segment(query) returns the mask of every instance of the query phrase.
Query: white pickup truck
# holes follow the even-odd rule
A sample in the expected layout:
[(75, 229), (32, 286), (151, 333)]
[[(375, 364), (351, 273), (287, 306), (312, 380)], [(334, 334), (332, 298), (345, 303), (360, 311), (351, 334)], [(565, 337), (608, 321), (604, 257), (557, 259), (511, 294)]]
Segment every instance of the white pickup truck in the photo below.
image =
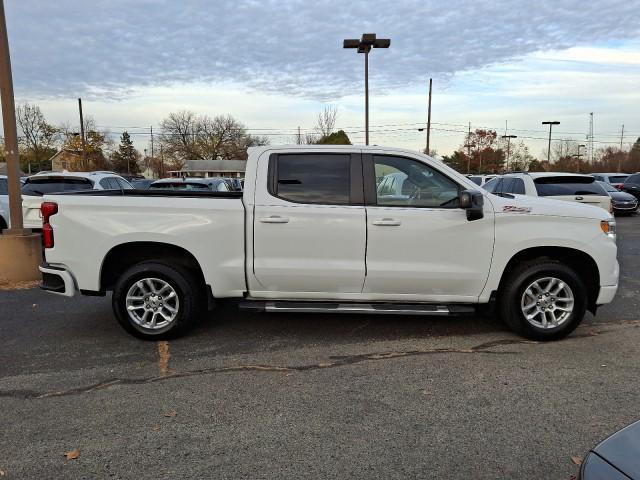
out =
[(44, 289), (70, 297), (77, 293), (103, 295), (111, 290), (114, 314), (125, 329), (141, 338), (160, 338), (184, 333), (216, 299), (236, 298), (241, 308), (287, 312), (330, 312), (432, 315), (472, 313), (479, 307), (495, 305), (495, 312), (513, 331), (530, 338), (545, 340), (561, 338), (575, 329), (587, 311), (612, 301), (617, 289), (619, 272), (614, 219), (607, 211), (593, 206), (508, 194), (497, 196), (478, 189), (471, 180), (433, 159), (415, 152), (391, 148), (351, 146), (268, 146), (249, 149), (244, 192), (154, 191), (117, 190), (43, 196), (42, 213), (46, 261), (41, 267)]

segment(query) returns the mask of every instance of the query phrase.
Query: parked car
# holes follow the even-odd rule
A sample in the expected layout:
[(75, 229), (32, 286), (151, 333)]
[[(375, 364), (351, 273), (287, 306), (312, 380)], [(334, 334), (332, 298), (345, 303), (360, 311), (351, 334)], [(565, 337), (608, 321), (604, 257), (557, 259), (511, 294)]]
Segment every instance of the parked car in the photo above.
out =
[(621, 189), (625, 181), (631, 174), (619, 173), (594, 173), (590, 175), (598, 181), (606, 182), (610, 184), (617, 189)]
[(630, 194), (619, 190), (612, 185), (606, 182), (599, 182), (598, 183), (607, 193), (611, 197), (614, 214), (632, 214), (637, 212), (638, 208), (638, 199)]
[[(111, 294), (115, 316), (126, 330), (140, 337), (154, 339), (179, 335), (191, 327), (204, 309), (215, 304), (214, 299), (236, 298), (241, 308), (271, 312), (332, 312), (431, 315), (457, 315), (494, 302), (497, 314), (516, 333), (542, 341), (566, 337), (582, 320), (585, 312), (612, 301), (617, 290), (619, 273), (614, 218), (605, 210), (582, 204), (515, 195), (508, 197), (494, 196), (443, 163), (416, 152), (394, 148), (326, 145), (266, 146), (249, 148), (244, 191), (172, 190), (87, 191), (76, 195), (45, 195), (42, 207), (45, 262), (40, 268), (43, 275), (42, 288), (65, 296)], [(404, 201), (378, 196), (376, 180), (396, 171), (404, 174), (411, 187)]]
[(0, 175), (0, 231), (9, 227), (10, 225), (9, 211), (8, 200), (8, 191), (7, 176), (3, 175)]
[(121, 174), (119, 175), (133, 185), (133, 181), (140, 180), (145, 180), (145, 176), (138, 174)]
[(519, 173), (507, 174), (496, 178), (485, 184), (484, 189), (497, 195), (510, 194), (516, 194), (554, 199), (582, 203), (600, 207), (612, 213), (612, 205), (611, 198), (596, 182), (595, 178), (589, 175), (552, 172), (536, 172), (534, 173)]
[(125, 190), (133, 188), (130, 183), (115, 173), (101, 171), (99, 172), (71, 172), (39, 173), (27, 178), (22, 188), (22, 204), (24, 223), (25, 228), (38, 229), (42, 227), (42, 222), (40, 212), (40, 206), (42, 202), (42, 196), (46, 194), (88, 190)]
[(149, 189), (180, 190), (205, 190), (221, 192), (226, 192), (233, 191), (231, 184), (223, 178), (218, 177), (200, 178), (193, 178), (187, 177), (182, 179), (178, 178), (162, 179), (155, 181), (149, 185)]
[(130, 182), (134, 189), (144, 190), (148, 189), (150, 185), (156, 181), (156, 180), (152, 179), (148, 179), (144, 178), (145, 179), (135, 179)]
[(584, 480), (640, 480), (640, 420), (620, 430), (598, 444), (587, 454), (581, 466), (579, 479)]
[(492, 179), (497, 177), (499, 175), (493, 174), (489, 174), (487, 175), (468, 175), (468, 178), (478, 186), (482, 186)]
[(244, 179), (238, 178), (229, 178), (225, 177), (224, 179), (231, 185), (233, 191), (242, 191), (244, 187), (243, 188), (243, 183)]
[(625, 181), (622, 188), (624, 191), (633, 195), (640, 200), (640, 173), (636, 173), (629, 176)]

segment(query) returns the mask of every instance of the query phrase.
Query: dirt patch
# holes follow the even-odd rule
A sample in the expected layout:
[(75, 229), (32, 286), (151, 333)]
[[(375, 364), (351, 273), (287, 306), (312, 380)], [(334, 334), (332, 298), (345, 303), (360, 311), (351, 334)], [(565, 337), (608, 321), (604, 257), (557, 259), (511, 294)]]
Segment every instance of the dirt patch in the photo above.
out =
[(40, 282), (36, 280), (37, 281), (9, 281), (0, 279), (0, 291), (7, 291), (29, 289), (34, 288), (38, 286)]

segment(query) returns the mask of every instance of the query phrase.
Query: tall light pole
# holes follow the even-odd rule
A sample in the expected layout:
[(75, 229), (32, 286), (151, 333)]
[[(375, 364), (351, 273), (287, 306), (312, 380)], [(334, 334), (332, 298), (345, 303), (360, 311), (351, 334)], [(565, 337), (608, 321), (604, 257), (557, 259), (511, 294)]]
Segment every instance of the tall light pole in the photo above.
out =
[(343, 48), (352, 48), (357, 49), (357, 53), (365, 53), (365, 137), (366, 145), (369, 145), (369, 106), (368, 71), (368, 56), (371, 48), (390, 48), (390, 39), (377, 39), (375, 33), (364, 33), (360, 40), (356, 39), (344, 39), (343, 44)]
[(577, 147), (577, 154), (573, 156), (577, 159), (577, 171), (579, 174), (580, 170), (580, 158), (584, 155), (580, 153), (580, 149), (582, 148), (586, 148), (586, 145), (582, 144), (579, 144)]
[(510, 142), (512, 138), (514, 139), (518, 137), (515, 135), (503, 135), (501, 138), (505, 139), (506, 138), (508, 143), (507, 146), (506, 168), (506, 171), (508, 171), (509, 162), (510, 154)]
[(561, 123), (558, 121), (544, 121), (543, 120), (542, 125), (549, 125), (549, 129), (548, 150), (548, 156), (547, 160), (550, 164), (550, 156), (551, 144), (552, 126), (554, 125), (558, 125)]

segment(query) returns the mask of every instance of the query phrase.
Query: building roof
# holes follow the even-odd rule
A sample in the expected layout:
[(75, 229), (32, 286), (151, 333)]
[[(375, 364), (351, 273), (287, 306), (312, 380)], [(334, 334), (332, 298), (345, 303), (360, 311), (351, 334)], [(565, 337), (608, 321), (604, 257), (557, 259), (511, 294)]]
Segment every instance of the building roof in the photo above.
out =
[(233, 172), (243, 172), (246, 168), (246, 160), (187, 160), (182, 170), (183, 171), (217, 171), (222, 172), (226, 171)]

